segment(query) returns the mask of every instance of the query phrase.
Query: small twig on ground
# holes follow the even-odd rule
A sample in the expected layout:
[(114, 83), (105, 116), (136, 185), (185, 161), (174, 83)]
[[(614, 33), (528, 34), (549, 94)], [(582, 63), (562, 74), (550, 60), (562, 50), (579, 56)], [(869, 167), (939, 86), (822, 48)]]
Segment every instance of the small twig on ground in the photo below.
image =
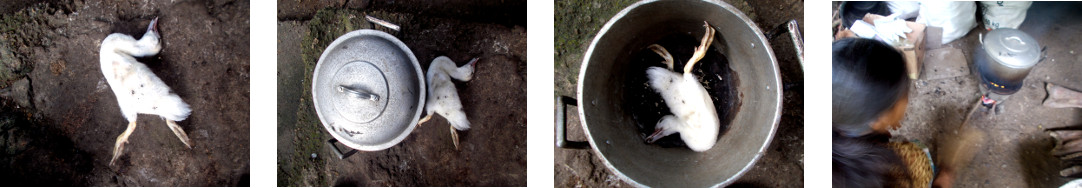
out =
[(367, 15), (365, 15), (366, 20), (391, 29), (396, 31), (400, 31), (400, 27), (397, 25), (371, 16)]

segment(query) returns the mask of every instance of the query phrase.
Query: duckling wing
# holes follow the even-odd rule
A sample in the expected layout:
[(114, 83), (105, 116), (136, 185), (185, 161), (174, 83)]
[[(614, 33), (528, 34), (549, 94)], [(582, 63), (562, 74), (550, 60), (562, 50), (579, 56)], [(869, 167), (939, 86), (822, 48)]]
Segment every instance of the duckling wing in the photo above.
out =
[(133, 110), (138, 113), (159, 115), (166, 119), (177, 121), (184, 120), (190, 113), (189, 105), (183, 102), (179, 96), (172, 92), (170, 88), (145, 65), (137, 62), (122, 63), (118, 62), (113, 65), (115, 82), (111, 82), (109, 86), (114, 87), (114, 92), (121, 104), (122, 110)]
[(682, 138), (690, 149), (697, 151), (704, 151), (709, 149), (715, 144), (720, 127), (720, 122), (709, 94), (692, 74), (684, 74), (682, 78), (686, 81), (680, 84), (681, 96), (684, 100), (692, 101), (687, 104), (683, 109), (688, 110), (683, 114), (677, 114), (685, 121), (688, 131), (681, 132)]
[(690, 121), (695, 120), (701, 124), (706, 125), (713, 124), (717, 124), (718, 120), (713, 103), (709, 94), (705, 89), (692, 74), (684, 74), (683, 77), (684, 82), (680, 83), (680, 87), (679, 87), (681, 98), (688, 101), (694, 101), (687, 104), (689, 108), (696, 112), (695, 114), (688, 113), (686, 118)]
[(667, 106), (672, 109), (674, 114), (680, 114), (675, 111), (683, 107), (687, 101), (683, 101), (680, 93), (682, 92), (677, 88), (683, 81), (685, 79), (678, 74), (662, 67), (650, 67), (647, 71), (647, 77), (649, 80), (649, 86), (661, 95)]

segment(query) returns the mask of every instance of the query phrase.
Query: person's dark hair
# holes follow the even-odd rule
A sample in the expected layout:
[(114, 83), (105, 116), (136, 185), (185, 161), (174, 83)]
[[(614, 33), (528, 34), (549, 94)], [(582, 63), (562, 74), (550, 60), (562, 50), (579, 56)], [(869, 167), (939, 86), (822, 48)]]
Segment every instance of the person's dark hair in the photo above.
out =
[(889, 45), (877, 40), (857, 38), (850, 38), (837, 41), (832, 44), (832, 119), (833, 127), (849, 137), (859, 136), (870, 131), (870, 124), (895, 103), (907, 91), (908, 81), (904, 58), (901, 53)]
[(849, 137), (840, 134), (836, 128), (832, 132), (832, 179), (833, 187), (838, 188), (845, 188), (892, 187), (895, 185), (904, 185), (900, 182), (908, 181), (909, 172), (902, 169), (902, 174), (892, 172), (893, 168), (905, 169), (906, 167), (900, 157), (892, 150), (885, 145), (887, 138), (882, 135), (871, 134), (859, 137)]

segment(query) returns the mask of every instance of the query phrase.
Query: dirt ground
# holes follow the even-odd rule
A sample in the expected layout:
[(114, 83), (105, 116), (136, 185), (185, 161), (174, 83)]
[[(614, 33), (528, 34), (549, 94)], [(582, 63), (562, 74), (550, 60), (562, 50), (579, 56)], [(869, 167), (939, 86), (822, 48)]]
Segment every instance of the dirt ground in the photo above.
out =
[[(526, 182), (526, 80), (526, 50), (525, 1), (496, 4), (485, 1), (429, 2), (425, 1), (368, 2), (364, 1), (323, 1), (311, 2), (279, 1), (278, 24), (278, 186), (525, 186)], [(378, 29), (396, 36), (410, 48), (425, 71), (434, 57), (447, 56), (461, 65), (473, 58), (479, 58), (473, 80), (464, 83), (455, 81), (467, 116), (472, 125), (469, 131), (460, 132), (461, 149), (456, 151), (452, 144), (447, 121), (441, 117), (437, 117), (417, 129), (397, 145), (383, 151), (361, 152), (345, 159), (338, 159), (324, 142), (331, 137), (320, 123), (311, 102), (311, 74), (320, 54), (337, 37), (350, 31), (367, 28)], [(402, 31), (394, 31), (365, 21), (364, 15), (370, 15), (402, 26)]]
[[(1063, 109), (1042, 107), (1042, 103), (1047, 95), (1044, 87), (1048, 82), (1074, 89), (1082, 89), (1082, 74), (1078, 74), (1082, 68), (1077, 62), (1082, 60), (1082, 50), (1077, 50), (1082, 41), (1078, 31), (1082, 31), (1082, 20), (1077, 19), (1082, 15), (1078, 10), (1082, 3), (1074, 2), (1034, 2), (1028, 11), (1026, 19), (1019, 29), (1036, 38), (1042, 46), (1047, 46), (1047, 58), (1035, 66), (1025, 80), (1023, 88), (1003, 102), (998, 113), (981, 110), (975, 112), (969, 125), (977, 128), (986, 135), (984, 141), (967, 146), (967, 149), (976, 150), (976, 155), (964, 169), (960, 171), (954, 185), (958, 187), (1058, 187), (1069, 180), (1058, 175), (1058, 171), (1067, 166), (1051, 155), (1053, 140), (1044, 129), (1082, 125), (1082, 109)], [(949, 48), (958, 48), (965, 56), (964, 69), (969, 69), (969, 74), (936, 79), (950, 72), (925, 71), (910, 85), (909, 102), (902, 128), (891, 132), (894, 136), (893, 141), (918, 141), (929, 146), (935, 160), (942, 154), (941, 147), (948, 142), (955, 141), (959, 134), (957, 130), (967, 113), (980, 97), (979, 78), (973, 63), (973, 51), (979, 43), (977, 34), (985, 32), (978, 18), (978, 26), (962, 38), (944, 45), (927, 45), (926, 50)]]
[[(783, 94), (784, 100), (782, 118), (773, 141), (767, 151), (752, 169), (731, 186), (736, 187), (803, 187), (803, 136), (804, 132), (803, 113), (803, 73), (789, 37), (783, 36), (769, 41), (778, 59), (785, 88)], [(582, 56), (598, 30), (614, 15), (635, 1), (630, 0), (614, 1), (590, 1), (569, 0), (556, 2), (555, 25), (555, 95), (574, 96)], [(559, 187), (629, 187), (604, 167), (604, 163), (592, 151), (554, 148), (555, 162), (555, 185)], [(791, 19), (795, 19), (803, 26), (803, 1), (791, 0), (778, 0), (756, 1), (727, 0), (726, 2), (738, 8), (753, 20), (765, 32)], [(575, 109), (568, 109), (568, 140), (586, 141), (585, 133), (579, 126), (579, 118)]]
[[(3, 95), (0, 117), (0, 149), (0, 174), (5, 186), (53, 185), (58, 186), (243, 186), (249, 184), (249, 42), (248, 1), (111, 1), (107, 2), (53, 1), (38, 3), (19, 1), (3, 6), (0, 42), (0, 55), (4, 63), (0, 65), (0, 91)], [(116, 138), (125, 129), (127, 122), (121, 115), (114, 95), (109, 89), (100, 70), (98, 53), (101, 40), (108, 34), (116, 32), (141, 36), (151, 19), (158, 17), (163, 46), (161, 53), (153, 57), (140, 59), (192, 107), (193, 112), (187, 119), (178, 123), (190, 136), (193, 148), (188, 149), (177, 139), (159, 117), (140, 114), (137, 127), (130, 138), (123, 155), (112, 166), (108, 165)]]

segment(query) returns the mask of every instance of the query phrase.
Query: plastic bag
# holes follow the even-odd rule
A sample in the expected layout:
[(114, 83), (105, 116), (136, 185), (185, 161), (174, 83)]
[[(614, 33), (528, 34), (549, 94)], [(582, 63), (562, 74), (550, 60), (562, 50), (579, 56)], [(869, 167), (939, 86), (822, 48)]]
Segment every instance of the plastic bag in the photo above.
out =
[(971, 30), (976, 27), (976, 2), (957, 2), (935, 1), (926, 1), (921, 3), (918, 17), (916, 22), (925, 24), (931, 27), (938, 27), (943, 28), (942, 44), (946, 44), (964, 36)]
[(920, 2), (916, 1), (892, 1), (887, 3), (892, 15), (898, 15), (897, 18), (904, 20), (917, 17), (919, 12), (920, 6)]
[(870, 39), (875, 38), (877, 34), (877, 32), (874, 26), (861, 20), (858, 20), (854, 22), (852, 27), (850, 27), (850, 30), (854, 32), (858, 37)]
[(981, 4), (984, 12), (982, 12), (985, 29), (990, 30), (1000, 28), (1008, 28), (1017, 29), (1025, 19), (1026, 13), (1032, 2), (1010, 1), (982, 1)]
[(893, 46), (903, 46), (904, 42), (903, 41), (907, 38), (906, 33), (912, 32), (912, 29), (909, 28), (904, 20), (892, 18), (893, 17), (885, 17), (885, 18), (874, 20), (874, 24), (877, 34), (881, 40)]

